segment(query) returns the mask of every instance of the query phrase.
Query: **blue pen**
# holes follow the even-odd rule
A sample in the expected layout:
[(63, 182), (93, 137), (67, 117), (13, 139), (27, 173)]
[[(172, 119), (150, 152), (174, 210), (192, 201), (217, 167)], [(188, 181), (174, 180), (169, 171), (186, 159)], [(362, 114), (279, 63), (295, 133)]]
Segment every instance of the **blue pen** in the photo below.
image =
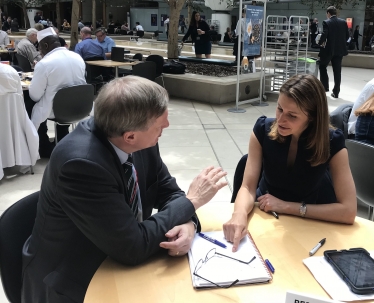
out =
[(220, 242), (219, 241), (209, 237), (203, 234), (204, 233), (199, 233), (198, 235), (204, 239), (221, 247), (225, 248), (228, 247), (224, 244)]
[(274, 268), (268, 259), (266, 259), (265, 262), (270, 271), (273, 273), (275, 272), (275, 269)]

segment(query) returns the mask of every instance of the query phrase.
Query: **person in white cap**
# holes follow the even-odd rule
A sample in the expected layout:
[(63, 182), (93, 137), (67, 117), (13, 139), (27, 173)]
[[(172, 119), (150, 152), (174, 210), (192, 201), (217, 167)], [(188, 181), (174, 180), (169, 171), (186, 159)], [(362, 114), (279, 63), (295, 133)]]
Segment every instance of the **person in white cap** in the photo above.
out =
[[(32, 110), (31, 119), (33, 123), (38, 131), (40, 139), (40, 146), (39, 151), (41, 157), (49, 157), (54, 146), (48, 146), (49, 139), (47, 133), (46, 118), (54, 118), (53, 109), (53, 100), (55, 95), (59, 89), (71, 86), (86, 84), (85, 75), (85, 64), (82, 58), (77, 54), (62, 47), (59, 41), (58, 36), (52, 27), (37, 32), (37, 37), (39, 44), (39, 50), (43, 58), (35, 67), (33, 78), (29, 90), (30, 97), (35, 103)], [(68, 126), (64, 126), (58, 125), (56, 129), (58, 141), (68, 134)], [(42, 149), (46, 146), (45, 150)]]

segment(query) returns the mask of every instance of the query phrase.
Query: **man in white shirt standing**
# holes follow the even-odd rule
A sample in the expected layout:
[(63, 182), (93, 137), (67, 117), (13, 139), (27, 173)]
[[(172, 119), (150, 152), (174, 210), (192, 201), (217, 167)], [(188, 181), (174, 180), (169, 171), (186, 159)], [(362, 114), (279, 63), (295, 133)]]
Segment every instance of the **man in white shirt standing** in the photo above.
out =
[(243, 57), (243, 45), (244, 37), (246, 29), (246, 10), (244, 7), (242, 10), (242, 15), (240, 19), (238, 21), (236, 26), (235, 33), (236, 37), (234, 45), (233, 55), (235, 55), (235, 61), (237, 62), (238, 58), (239, 40), (239, 36), (238, 38), (239, 33), (239, 29), (241, 33), (241, 41), (240, 46), (241, 44), (240, 51), (240, 62), (242, 61)]
[[(43, 58), (36, 66), (29, 90), (30, 98), (36, 102), (32, 110), (31, 119), (33, 123), (38, 131), (40, 139), (40, 149), (43, 148), (42, 143), (48, 143), (49, 139), (47, 133), (46, 118), (54, 118), (53, 109), (53, 99), (58, 90), (65, 87), (86, 84), (85, 75), (85, 64), (82, 58), (77, 54), (61, 46), (58, 37), (53, 28), (47, 28), (37, 33), (37, 37), (39, 42), (39, 49)], [(58, 125), (56, 130), (58, 141), (68, 134), (68, 126), (64, 126)], [(40, 150), (41, 157), (48, 157), (53, 150)]]
[(164, 27), (166, 35), (167, 39), (168, 38), (168, 34), (169, 24), (170, 21), (168, 15), (166, 19), (164, 22)]
[(139, 31), (144, 31), (143, 27), (141, 26), (139, 22), (136, 22), (136, 30)]

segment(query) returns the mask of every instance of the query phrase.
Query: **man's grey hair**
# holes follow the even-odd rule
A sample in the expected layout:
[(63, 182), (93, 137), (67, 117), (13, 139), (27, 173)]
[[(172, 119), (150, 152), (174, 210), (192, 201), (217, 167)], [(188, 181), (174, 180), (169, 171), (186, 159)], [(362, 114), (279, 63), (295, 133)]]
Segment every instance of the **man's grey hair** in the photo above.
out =
[(129, 131), (138, 131), (147, 130), (153, 120), (161, 116), (167, 109), (169, 98), (167, 91), (162, 87), (156, 83), (144, 78), (133, 76), (125, 76), (127, 77), (118, 78), (105, 85), (100, 91), (95, 102), (95, 108), (94, 119), (95, 123), (108, 138), (113, 137), (118, 137)]
[(91, 36), (92, 32), (91, 29), (88, 27), (83, 27), (80, 32), (81, 33), (86, 34), (90, 34)]
[(95, 36), (97, 33), (101, 33), (100, 32), (105, 35), (107, 34), (105, 29), (104, 28), (100, 28), (95, 31)]
[(26, 37), (29, 37), (33, 34), (37, 34), (38, 31), (34, 28), (29, 28), (26, 32)]

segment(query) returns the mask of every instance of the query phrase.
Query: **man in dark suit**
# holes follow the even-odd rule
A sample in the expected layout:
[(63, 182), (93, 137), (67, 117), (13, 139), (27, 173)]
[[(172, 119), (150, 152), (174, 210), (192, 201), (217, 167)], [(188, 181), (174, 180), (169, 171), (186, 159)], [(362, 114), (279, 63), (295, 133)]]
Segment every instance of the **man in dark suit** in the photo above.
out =
[(323, 21), (323, 32), (318, 43), (321, 47), (319, 55), (320, 59), (320, 63), (319, 67), (320, 73), (320, 80), (324, 86), (326, 91), (329, 91), (329, 80), (327, 72), (327, 67), (330, 61), (332, 65), (334, 77), (334, 87), (331, 94), (332, 98), (338, 98), (340, 90), (341, 78), (341, 67), (342, 57), (348, 54), (346, 43), (349, 37), (348, 27), (346, 21), (336, 17), (336, 8), (332, 6), (327, 8), (327, 20)]
[[(187, 196), (181, 190), (161, 159), (157, 143), (163, 129), (168, 127), (168, 95), (165, 89), (153, 82), (143, 78), (129, 76), (113, 80), (102, 88), (95, 102), (95, 117), (80, 123), (74, 131), (63, 139), (56, 147), (45, 170), (41, 187), (36, 218), (33, 232), (23, 247), (23, 276), (22, 303), (63, 303), (82, 302), (91, 279), (102, 262), (108, 256), (125, 265), (138, 265), (164, 248), (172, 256), (181, 256), (188, 252), (196, 231), (201, 230), (194, 210), (207, 203), (226, 182), (219, 180), (227, 174), (220, 168), (208, 167), (192, 181)], [(152, 208), (157, 208), (158, 212), (152, 216)]]
[(316, 44), (315, 40), (318, 34), (318, 19), (316, 18), (314, 18), (312, 23), (311, 24), (310, 28), (311, 34), (311, 47), (317, 46), (316, 45)]

